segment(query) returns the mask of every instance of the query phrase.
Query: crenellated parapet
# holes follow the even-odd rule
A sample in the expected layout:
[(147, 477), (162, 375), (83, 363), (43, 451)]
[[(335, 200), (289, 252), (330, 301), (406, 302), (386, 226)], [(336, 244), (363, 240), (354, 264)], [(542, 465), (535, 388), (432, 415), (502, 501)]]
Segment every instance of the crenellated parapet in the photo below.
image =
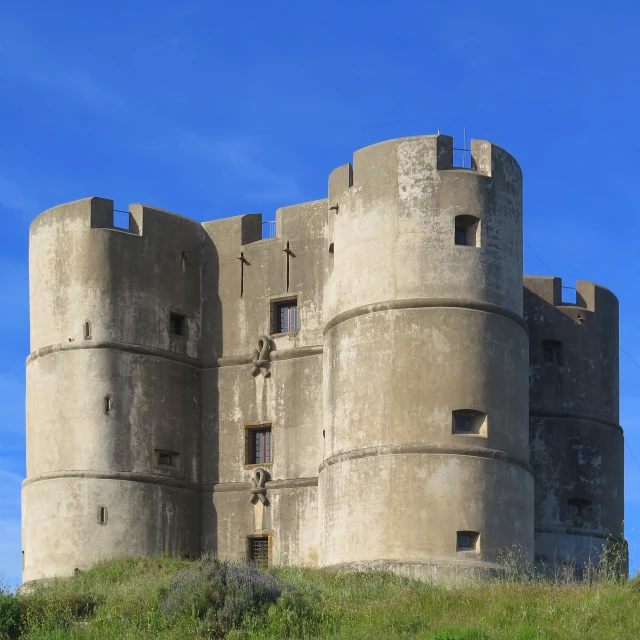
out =
[[(94, 197), (58, 206), (45, 212), (32, 223), (30, 233), (30, 276), (31, 298), (39, 302), (31, 308), (31, 351), (57, 345), (75, 346), (85, 340), (141, 345), (196, 357), (200, 330), (200, 262), (204, 235), (200, 224), (176, 214), (142, 205), (131, 205), (129, 230), (113, 227), (113, 201)], [(179, 337), (172, 329), (171, 317), (178, 318), (182, 328)]]
[(619, 368), (618, 303), (616, 296), (607, 289), (591, 282), (580, 280), (576, 281), (576, 304), (562, 302), (562, 280), (556, 277), (524, 276), (524, 315), (529, 328), (530, 346), (530, 402), (532, 410), (571, 411), (590, 415), (617, 424), (619, 420), (618, 409)]
[[(353, 165), (343, 165), (332, 172), (329, 179), (329, 236), (333, 249), (333, 268), (330, 287), (325, 306), (326, 320), (354, 306), (365, 305), (398, 298), (479, 298), (520, 314), (522, 306), (522, 176), (517, 162), (506, 152), (489, 142), (473, 140), (471, 146), (472, 170), (453, 167), (453, 138), (441, 135), (395, 139), (370, 146), (354, 152)], [(376, 269), (366, 268), (374, 262)]]

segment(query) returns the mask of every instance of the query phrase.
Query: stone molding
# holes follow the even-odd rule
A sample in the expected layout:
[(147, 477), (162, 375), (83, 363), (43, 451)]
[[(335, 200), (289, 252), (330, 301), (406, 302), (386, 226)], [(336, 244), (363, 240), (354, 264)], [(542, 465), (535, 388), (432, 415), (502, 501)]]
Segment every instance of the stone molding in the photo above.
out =
[(519, 466), (533, 476), (532, 469), (528, 462), (502, 451), (480, 447), (464, 446), (437, 445), (421, 443), (412, 443), (399, 445), (384, 445), (348, 451), (336, 454), (324, 460), (319, 467), (319, 473), (330, 466), (351, 460), (363, 458), (393, 455), (409, 455), (414, 454), (471, 456), (503, 462)]
[(472, 299), (446, 298), (409, 298), (411, 299), (389, 300), (372, 304), (359, 306), (339, 314), (327, 322), (322, 334), (327, 333), (337, 325), (357, 317), (373, 313), (395, 310), (405, 310), (425, 308), (458, 308), (500, 315), (515, 322), (523, 328), (528, 335), (528, 326), (524, 318), (509, 309), (496, 304)]

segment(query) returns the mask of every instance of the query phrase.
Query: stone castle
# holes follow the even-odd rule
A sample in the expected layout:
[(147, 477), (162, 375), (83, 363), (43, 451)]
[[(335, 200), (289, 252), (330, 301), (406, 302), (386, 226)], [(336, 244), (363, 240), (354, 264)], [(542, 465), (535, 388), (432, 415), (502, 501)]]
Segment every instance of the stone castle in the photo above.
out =
[(528, 561), (548, 564), (599, 557), (611, 540), (623, 540), (623, 437), (618, 410), (618, 300), (609, 290), (588, 281), (577, 281), (576, 303), (563, 302), (560, 278), (523, 276), (522, 173), (513, 156), (487, 141), (471, 141), (471, 169), (454, 166), (452, 137), (433, 135), (389, 140), (357, 151), (352, 161), (329, 174), (328, 198), (278, 209), (273, 237), (264, 237), (261, 214), (249, 214), (202, 223), (145, 205), (130, 205), (123, 227), (115, 227), (113, 201), (92, 197), (51, 208), (33, 221), (30, 232), (31, 353), (27, 361), (27, 477), (23, 486), (23, 581), (68, 575), (107, 556), (211, 552), (224, 558), (329, 568), (385, 567), (420, 577), (499, 570), (504, 551), (516, 548)]

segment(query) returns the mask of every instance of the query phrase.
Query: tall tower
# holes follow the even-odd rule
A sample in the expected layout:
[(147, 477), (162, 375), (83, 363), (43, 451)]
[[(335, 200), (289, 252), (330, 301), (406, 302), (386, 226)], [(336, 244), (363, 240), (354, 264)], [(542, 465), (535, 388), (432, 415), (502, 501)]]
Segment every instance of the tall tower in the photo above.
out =
[(618, 300), (610, 291), (591, 282), (578, 281), (576, 285), (576, 304), (562, 302), (562, 282), (559, 278), (525, 276), (525, 314), (530, 330), (530, 364), (531, 462), (535, 475), (535, 553), (537, 563), (552, 570), (559, 564), (574, 564), (579, 571), (586, 561), (597, 565), (605, 548), (615, 541), (623, 542), (624, 486), (624, 446), (622, 429), (619, 424), (619, 373)]
[(57, 575), (67, 575), (106, 556), (198, 551), (198, 527), (199, 371), (196, 358), (200, 327), (200, 279), (201, 225), (179, 216), (139, 205), (131, 205), (128, 230), (113, 227), (113, 201), (97, 198), (88, 198), (50, 209), (34, 220), (30, 232), (31, 353), (27, 363), (27, 477), (23, 486), (23, 580), (27, 582)]
[(472, 169), (454, 168), (452, 138), (440, 135), (395, 139), (362, 149), (354, 154), (354, 164), (337, 168), (329, 177), (329, 228), (333, 265), (325, 293), (324, 368), (324, 409), (325, 455), (319, 474), (320, 566), (385, 566), (420, 576), (499, 568), (501, 551), (517, 545), (528, 560), (533, 558), (533, 480), (528, 461), (528, 338), (522, 314), (522, 176), (517, 162), (503, 150), (486, 141), (472, 141)]

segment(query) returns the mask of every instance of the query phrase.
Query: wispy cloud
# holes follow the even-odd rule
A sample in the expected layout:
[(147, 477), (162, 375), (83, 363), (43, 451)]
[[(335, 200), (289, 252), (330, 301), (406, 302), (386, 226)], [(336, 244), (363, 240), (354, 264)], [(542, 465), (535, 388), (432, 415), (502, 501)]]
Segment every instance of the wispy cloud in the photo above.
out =
[(224, 170), (234, 174), (243, 185), (242, 194), (246, 198), (278, 201), (284, 203), (293, 203), (302, 197), (301, 191), (295, 181), (287, 174), (268, 168), (266, 160), (260, 158), (262, 145), (258, 139), (245, 137), (211, 138), (193, 133), (187, 133), (180, 138), (179, 143), (182, 152), (198, 156), (215, 168), (217, 172)]
[(79, 103), (105, 113), (112, 113), (114, 109), (122, 108), (126, 103), (119, 94), (99, 80), (80, 64), (57, 53), (53, 47), (46, 47), (42, 39), (22, 21), (5, 11), (0, 13), (0, 52), (3, 62), (0, 66), (0, 76), (10, 77), (12, 81), (34, 86), (50, 93), (54, 93), (68, 102)]

